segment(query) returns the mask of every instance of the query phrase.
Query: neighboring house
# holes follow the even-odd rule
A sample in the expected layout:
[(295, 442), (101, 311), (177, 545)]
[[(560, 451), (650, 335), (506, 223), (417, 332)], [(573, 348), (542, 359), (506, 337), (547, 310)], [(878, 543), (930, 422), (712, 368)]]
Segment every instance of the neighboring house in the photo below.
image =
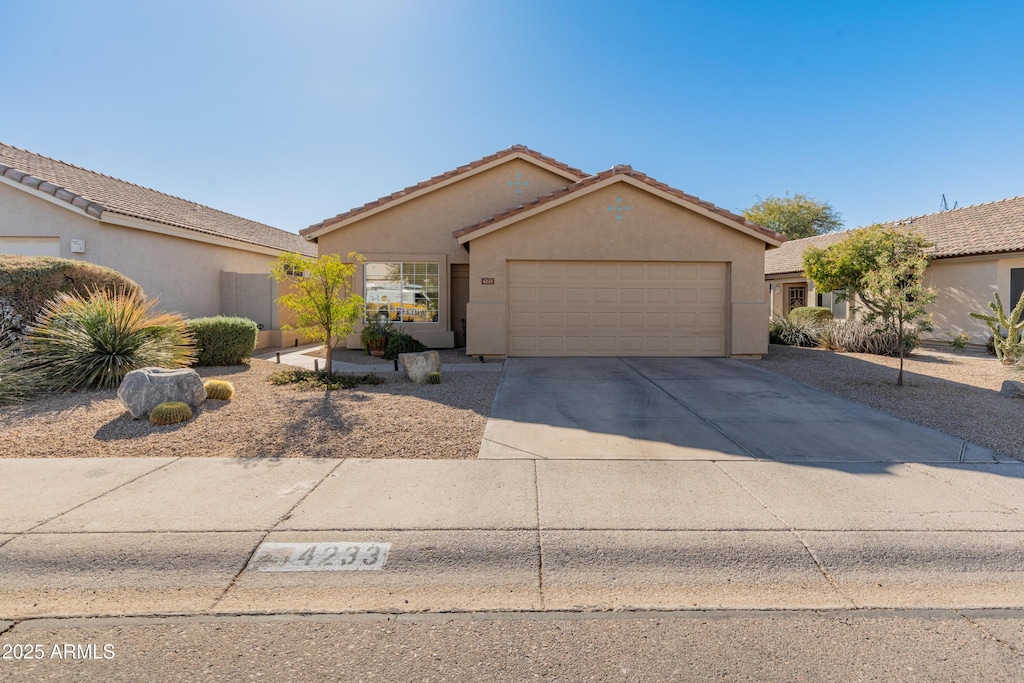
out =
[[(368, 262), (359, 268), (355, 285), (358, 292), (412, 289), (429, 312), (427, 321), (415, 316), (400, 326), (431, 347), (465, 346), (469, 356), (756, 356), (768, 352), (764, 321), (768, 309), (762, 276), (766, 249), (778, 247), (786, 238), (739, 216), (656, 181), (623, 165), (592, 176), (518, 144), (312, 226), (301, 233), (318, 243), (320, 254), (360, 252)], [(359, 346), (355, 334), (347, 346)]]
[(0, 254), (45, 255), (84, 260), (115, 269), (137, 282), (149, 297), (159, 296), (161, 308), (193, 317), (221, 314), (246, 316), (261, 325), (260, 346), (291, 344), (296, 335), (279, 329), (289, 318), (275, 303), (278, 285), (268, 278), (272, 262), (284, 251), (316, 256), (316, 247), (297, 235), (50, 158), (0, 143)]
[[(934, 245), (925, 280), (927, 285), (938, 290), (938, 299), (929, 308), (935, 326), (930, 338), (948, 340), (949, 336), (965, 331), (974, 343), (985, 343), (991, 334), (984, 323), (970, 317), (971, 312), (991, 313), (988, 306), (998, 292), (1007, 310), (1013, 306), (1024, 291), (1024, 196), (891, 222), (884, 225), (918, 232)], [(770, 289), (771, 313), (784, 315), (798, 305), (822, 305), (832, 308), (837, 317), (847, 317), (846, 302), (837, 302), (831, 293), (816, 291), (813, 283), (802, 275), (803, 252), (808, 246), (823, 247), (839, 242), (848, 235), (849, 231), (791, 241), (766, 255), (765, 274)]]

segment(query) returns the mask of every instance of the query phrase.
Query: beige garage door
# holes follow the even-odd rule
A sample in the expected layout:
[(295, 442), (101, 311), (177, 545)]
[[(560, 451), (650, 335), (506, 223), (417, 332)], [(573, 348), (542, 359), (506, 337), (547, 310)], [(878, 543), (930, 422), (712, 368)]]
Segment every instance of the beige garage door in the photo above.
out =
[(726, 352), (726, 265), (721, 263), (509, 261), (509, 356), (724, 356)]

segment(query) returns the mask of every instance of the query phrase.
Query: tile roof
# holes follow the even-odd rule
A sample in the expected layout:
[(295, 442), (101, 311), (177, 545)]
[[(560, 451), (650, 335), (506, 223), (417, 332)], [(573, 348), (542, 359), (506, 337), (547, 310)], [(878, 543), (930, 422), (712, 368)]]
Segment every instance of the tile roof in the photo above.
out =
[(514, 207), (472, 225), (456, 230), (453, 234), (457, 239), (509, 218), (592, 186), (613, 176), (627, 176), (682, 200), (698, 206), (740, 226), (760, 233), (773, 240), (784, 241), (784, 236), (749, 220), (741, 216), (658, 181), (626, 165), (618, 165), (612, 168), (585, 178), (575, 183), (547, 194), (527, 203)]
[(315, 246), (298, 235), (121, 180), (15, 147), (0, 143), (0, 175), (29, 187), (45, 192), (98, 218), (105, 212), (124, 215), (249, 244), (313, 256), (318, 252)]
[(375, 209), (388, 203), (437, 184), (510, 155), (525, 154), (577, 178), (583, 178), (588, 175), (579, 169), (570, 166), (522, 145), (513, 145), (508, 148), (417, 183), (327, 219), (300, 231), (301, 235), (306, 235), (370, 210)]
[[(888, 222), (882, 225), (915, 230), (933, 244), (932, 257), (936, 258), (1024, 251), (1024, 196)], [(767, 275), (801, 272), (803, 252), (808, 246), (826, 247), (845, 238), (850, 232), (845, 231), (787, 242), (780, 248), (766, 254), (765, 271)]]

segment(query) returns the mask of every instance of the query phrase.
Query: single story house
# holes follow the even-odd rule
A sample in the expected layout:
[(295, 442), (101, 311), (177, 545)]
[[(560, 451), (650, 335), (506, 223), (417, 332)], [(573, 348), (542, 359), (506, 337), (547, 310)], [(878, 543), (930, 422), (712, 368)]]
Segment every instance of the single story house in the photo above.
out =
[[(930, 263), (926, 271), (926, 285), (938, 290), (938, 298), (929, 308), (934, 324), (930, 338), (944, 340), (965, 331), (973, 344), (984, 344), (991, 334), (984, 322), (969, 317), (971, 312), (991, 313), (988, 304), (998, 292), (1006, 309), (1012, 308), (1024, 291), (1024, 196), (885, 223), (891, 227), (916, 231), (933, 244)], [(787, 242), (780, 248), (766, 254), (765, 275), (768, 284), (771, 314), (786, 315), (794, 307), (808, 305), (830, 306), (837, 318), (846, 318), (848, 312), (846, 302), (838, 302), (832, 293), (816, 291), (814, 284), (802, 274), (803, 251), (811, 246), (822, 248), (844, 239), (850, 232), (846, 231)]]
[[(301, 233), (318, 244), (320, 254), (363, 254), (354, 288), (381, 307), (383, 290), (399, 297), (408, 310), (395, 316), (405, 330), (434, 348), (462, 346), (472, 356), (760, 356), (768, 351), (764, 322), (768, 307), (762, 275), (766, 250), (780, 246), (786, 238), (735, 214), (655, 180), (625, 165), (591, 175), (518, 144), (310, 226)], [(357, 334), (346, 340), (350, 349), (358, 346)]]
[(289, 345), (295, 338), (295, 333), (280, 330), (290, 317), (276, 305), (277, 283), (268, 278), (272, 263), (284, 251), (316, 257), (316, 246), (295, 234), (11, 146), (0, 143), (0, 253), (53, 256), (84, 260), (115, 269), (137, 282), (149, 297), (159, 297), (161, 308), (194, 317), (222, 314), (249, 317), (261, 326), (259, 346)]

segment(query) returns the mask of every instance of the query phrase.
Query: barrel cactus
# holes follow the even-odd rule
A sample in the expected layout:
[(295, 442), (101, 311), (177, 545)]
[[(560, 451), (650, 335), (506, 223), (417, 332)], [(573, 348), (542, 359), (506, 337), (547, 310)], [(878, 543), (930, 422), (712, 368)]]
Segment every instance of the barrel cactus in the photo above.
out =
[(427, 376), (427, 384), (440, 384), (442, 379), (441, 372), (430, 372)]
[(155, 425), (168, 425), (183, 422), (192, 418), (193, 414), (191, 408), (186, 404), (182, 402), (164, 402), (154, 407), (151, 411), (149, 417), (150, 422)]
[(233, 398), (235, 389), (231, 382), (213, 379), (203, 383), (206, 390), (208, 399), (221, 400), (230, 400)]

